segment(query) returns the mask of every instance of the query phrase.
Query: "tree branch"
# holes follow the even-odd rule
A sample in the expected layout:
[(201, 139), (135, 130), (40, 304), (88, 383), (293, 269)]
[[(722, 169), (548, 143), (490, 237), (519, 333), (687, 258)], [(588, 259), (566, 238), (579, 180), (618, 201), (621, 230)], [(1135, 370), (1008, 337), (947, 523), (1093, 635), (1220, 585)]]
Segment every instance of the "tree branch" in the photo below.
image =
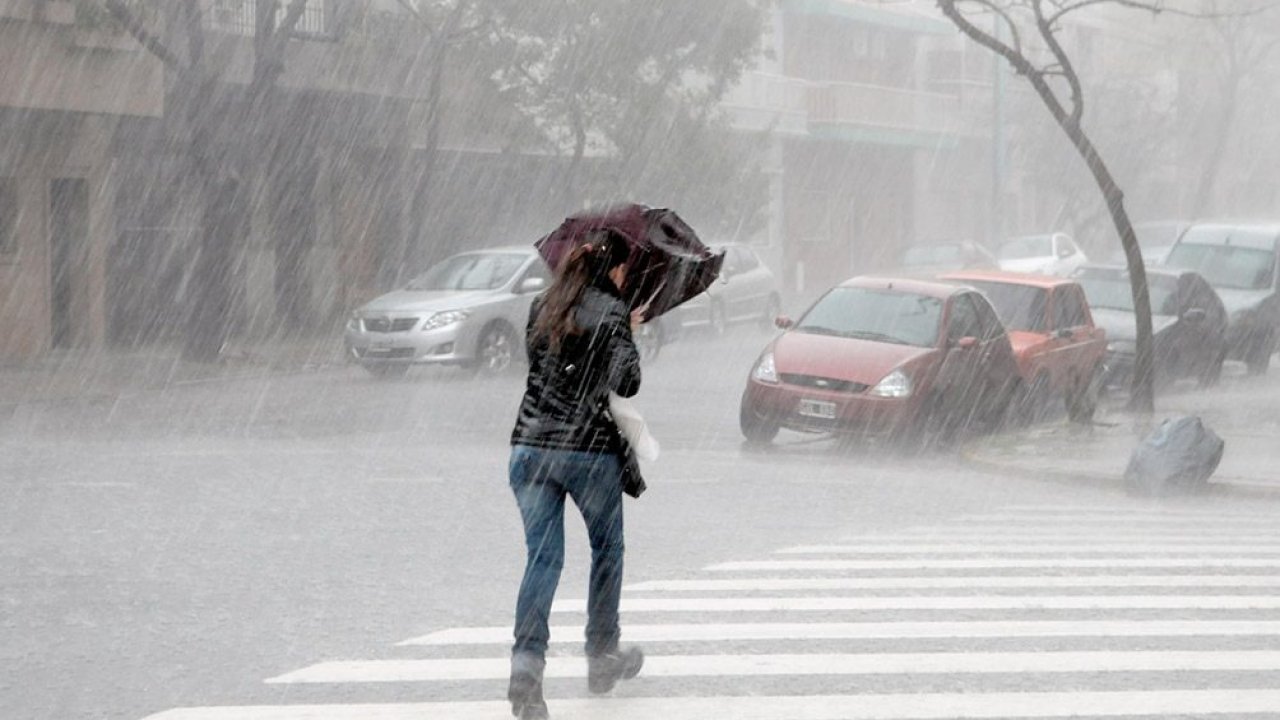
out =
[(168, 47), (160, 38), (148, 30), (137, 16), (124, 4), (123, 0), (104, 0), (105, 8), (114, 20), (122, 26), (135, 40), (166, 65), (176, 70), (183, 70), (184, 66), (180, 59)]
[(1084, 100), (1080, 80), (1068, 56), (1056, 35), (1052, 24), (1044, 13), (1043, 0), (1032, 0), (1035, 15), (1039, 32), (1042, 38), (1058, 62), (1059, 74), (1066, 79), (1070, 87), (1071, 93), (1071, 108), (1070, 119), (1076, 124), (1080, 124), (1084, 110)]

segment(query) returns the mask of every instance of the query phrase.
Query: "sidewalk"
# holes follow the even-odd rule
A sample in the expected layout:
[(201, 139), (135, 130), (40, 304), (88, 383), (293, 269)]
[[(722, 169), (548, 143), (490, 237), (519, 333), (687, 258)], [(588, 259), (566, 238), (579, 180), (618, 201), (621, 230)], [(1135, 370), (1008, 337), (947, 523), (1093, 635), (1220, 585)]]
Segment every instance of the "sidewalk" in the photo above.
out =
[(1179, 390), (1157, 399), (1156, 414), (1148, 421), (1115, 407), (1101, 408), (1092, 427), (1075, 426), (1061, 419), (1027, 429), (974, 439), (962, 452), (968, 462), (991, 470), (1031, 478), (1122, 489), (1124, 472), (1131, 453), (1150, 429), (1166, 418), (1178, 415), (1196, 415), (1225, 441), (1224, 458), (1209, 484), (1224, 489), (1264, 493), (1280, 498), (1280, 376), (1262, 378), (1230, 377), (1220, 387), (1207, 390)]
[(0, 367), (0, 409), (24, 404), (90, 402), (112, 397), (197, 383), (306, 372), (342, 367), (346, 364), (341, 337), (231, 342), (216, 362), (202, 363), (184, 360), (177, 347), (156, 347), (133, 351), (100, 350), (55, 352), (33, 363)]

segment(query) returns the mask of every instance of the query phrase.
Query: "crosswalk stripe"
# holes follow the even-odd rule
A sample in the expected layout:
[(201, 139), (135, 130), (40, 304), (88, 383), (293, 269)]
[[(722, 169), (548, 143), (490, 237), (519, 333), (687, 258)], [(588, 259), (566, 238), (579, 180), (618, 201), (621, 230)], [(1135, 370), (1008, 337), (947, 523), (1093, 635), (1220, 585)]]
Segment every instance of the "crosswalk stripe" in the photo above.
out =
[[(1105, 691), (878, 694), (797, 696), (671, 697), (551, 700), (556, 720), (597, 720), (605, 715), (611, 720), (705, 720), (709, 718), (732, 718), (736, 720), (880, 720), (926, 720), (994, 718), (1036, 718), (1217, 715), (1259, 713), (1280, 713), (1280, 691), (1269, 689), (1232, 689), (1215, 690)], [(490, 720), (509, 716), (509, 705), (504, 702), (426, 702), (389, 704), (215, 707), (174, 709), (150, 716), (144, 720), (423, 720)]]
[(1264, 515), (1251, 515), (1191, 513), (1140, 513), (1136, 512), (1120, 514), (1094, 513), (1086, 514), (1040, 514), (1020, 512), (994, 512), (965, 515), (953, 520), (947, 524), (991, 523), (1028, 524), (1043, 526), (1051, 522), (1065, 525), (1103, 523), (1114, 523), (1121, 526), (1133, 523), (1152, 523), (1176, 526), (1191, 524), (1228, 524), (1235, 527), (1252, 525), (1275, 526), (1275, 519)]
[(1216, 587), (1280, 587), (1280, 575), (1065, 575), (1033, 576), (1021, 575), (985, 576), (792, 578), (749, 577), (724, 579), (648, 581), (627, 585), (625, 590), (640, 592), (739, 591), (779, 591), (912, 588), (917, 589), (948, 588), (1119, 588), (1152, 587), (1191, 588)]
[(778, 560), (725, 562), (711, 565), (704, 569), (714, 572), (749, 571), (796, 571), (872, 570), (1064, 568), (1084, 569), (1117, 568), (1280, 568), (1280, 558), (1210, 558), (1200, 557), (1178, 558), (1051, 558), (991, 558), (935, 559), (927, 558), (859, 560)]
[(1084, 517), (1186, 517), (1231, 520), (1239, 519), (1265, 521), (1274, 519), (1269, 512), (1226, 510), (1216, 509), (1212, 507), (1134, 506), (1129, 507), (1097, 506), (1007, 505), (994, 509), (960, 515), (957, 519), (988, 517), (993, 515), (1026, 517), (1031, 516), (1063, 517), (1067, 518)]
[[(646, 656), (644, 674), (648, 678), (676, 677), (937, 674), (1079, 673), (1083, 672), (1280, 671), (1280, 651), (1157, 651), (975, 652), (831, 654), (735, 654)], [(358, 683), (493, 680), (508, 678), (511, 666), (508, 658), (452, 658), (436, 659), (345, 661), (320, 663), (267, 680), (270, 684), (311, 683)], [(547, 660), (544, 678), (586, 678), (588, 666), (584, 657), (552, 657)]]
[[(1246, 596), (1233, 595), (1203, 596), (1160, 595), (1156, 596), (1120, 596), (1110, 595), (1078, 596), (992, 595), (988, 596), (957, 596), (773, 597), (687, 598), (625, 598), (621, 605), (622, 612), (785, 612), (893, 610), (1103, 609), (1280, 609), (1280, 595)], [(586, 601), (582, 599), (566, 599), (553, 602), (552, 613), (585, 612)]]
[(1162, 544), (1199, 544), (1207, 541), (1249, 543), (1272, 543), (1280, 541), (1280, 531), (1254, 532), (1231, 531), (1206, 533), (1181, 530), (1149, 529), (1084, 530), (1072, 529), (1048, 530), (1041, 532), (1030, 532), (1024, 529), (1013, 529), (990, 527), (957, 527), (942, 531), (935, 528), (899, 531), (892, 534), (856, 534), (842, 538), (845, 543), (892, 544), (907, 542), (943, 541), (950, 542), (957, 541), (1014, 542), (1021, 541), (1044, 542), (1076, 542), (1105, 543), (1158, 542)]
[(902, 543), (895, 546), (873, 546), (858, 544), (796, 546), (777, 550), (777, 554), (981, 554), (1074, 553), (1144, 554), (1242, 554), (1247, 555), (1280, 554), (1280, 544), (1208, 544), (1184, 545), (1150, 544), (1103, 544), (1083, 545), (1079, 543), (1060, 544), (1030, 543), (1000, 545), (996, 544), (922, 544)]
[[(879, 639), (1017, 638), (1090, 637), (1280, 636), (1280, 621), (1234, 620), (1091, 620), (1069, 621), (1026, 621), (814, 623), (720, 623), (625, 625), (623, 634), (630, 642), (686, 642), (752, 640)], [(512, 628), (507, 626), (446, 629), (400, 642), (399, 646), (509, 645), (512, 641)], [(551, 643), (579, 645), (583, 642), (583, 626), (560, 625), (551, 627)]]

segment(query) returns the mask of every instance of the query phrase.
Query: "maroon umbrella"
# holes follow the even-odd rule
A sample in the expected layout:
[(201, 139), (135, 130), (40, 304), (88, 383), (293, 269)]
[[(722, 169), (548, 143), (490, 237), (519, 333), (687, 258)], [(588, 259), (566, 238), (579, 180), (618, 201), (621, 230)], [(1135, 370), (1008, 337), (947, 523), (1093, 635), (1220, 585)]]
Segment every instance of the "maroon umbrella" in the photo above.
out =
[(706, 290), (718, 277), (725, 253), (714, 253), (704, 245), (693, 230), (674, 211), (629, 204), (569, 217), (552, 232), (536, 242), (535, 246), (550, 266), (557, 269), (570, 250), (587, 241), (594, 230), (613, 229), (627, 238), (631, 246), (628, 276), (623, 295), (632, 310), (648, 305), (643, 318), (647, 321), (662, 314)]

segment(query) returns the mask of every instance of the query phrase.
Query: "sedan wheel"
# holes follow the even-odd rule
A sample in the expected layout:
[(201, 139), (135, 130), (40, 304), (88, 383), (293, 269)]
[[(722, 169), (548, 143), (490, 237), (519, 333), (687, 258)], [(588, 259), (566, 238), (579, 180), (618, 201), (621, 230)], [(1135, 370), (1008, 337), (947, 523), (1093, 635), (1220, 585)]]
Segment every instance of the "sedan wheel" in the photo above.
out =
[(658, 355), (664, 343), (663, 332), (656, 320), (640, 325), (633, 336), (641, 361), (646, 362), (654, 360)]
[(1274, 351), (1274, 338), (1272, 332), (1267, 332), (1262, 336), (1257, 338), (1249, 345), (1246, 357), (1247, 370), (1250, 375), (1264, 375), (1269, 368), (1271, 357)]
[(482, 335), (477, 348), (477, 370), (490, 375), (495, 375), (504, 372), (510, 368), (514, 359), (515, 345), (511, 332), (503, 325), (493, 325), (486, 329)]
[(713, 301), (709, 306), (709, 327), (712, 335), (717, 337), (725, 335), (727, 325), (727, 320), (723, 306), (720, 302)]

